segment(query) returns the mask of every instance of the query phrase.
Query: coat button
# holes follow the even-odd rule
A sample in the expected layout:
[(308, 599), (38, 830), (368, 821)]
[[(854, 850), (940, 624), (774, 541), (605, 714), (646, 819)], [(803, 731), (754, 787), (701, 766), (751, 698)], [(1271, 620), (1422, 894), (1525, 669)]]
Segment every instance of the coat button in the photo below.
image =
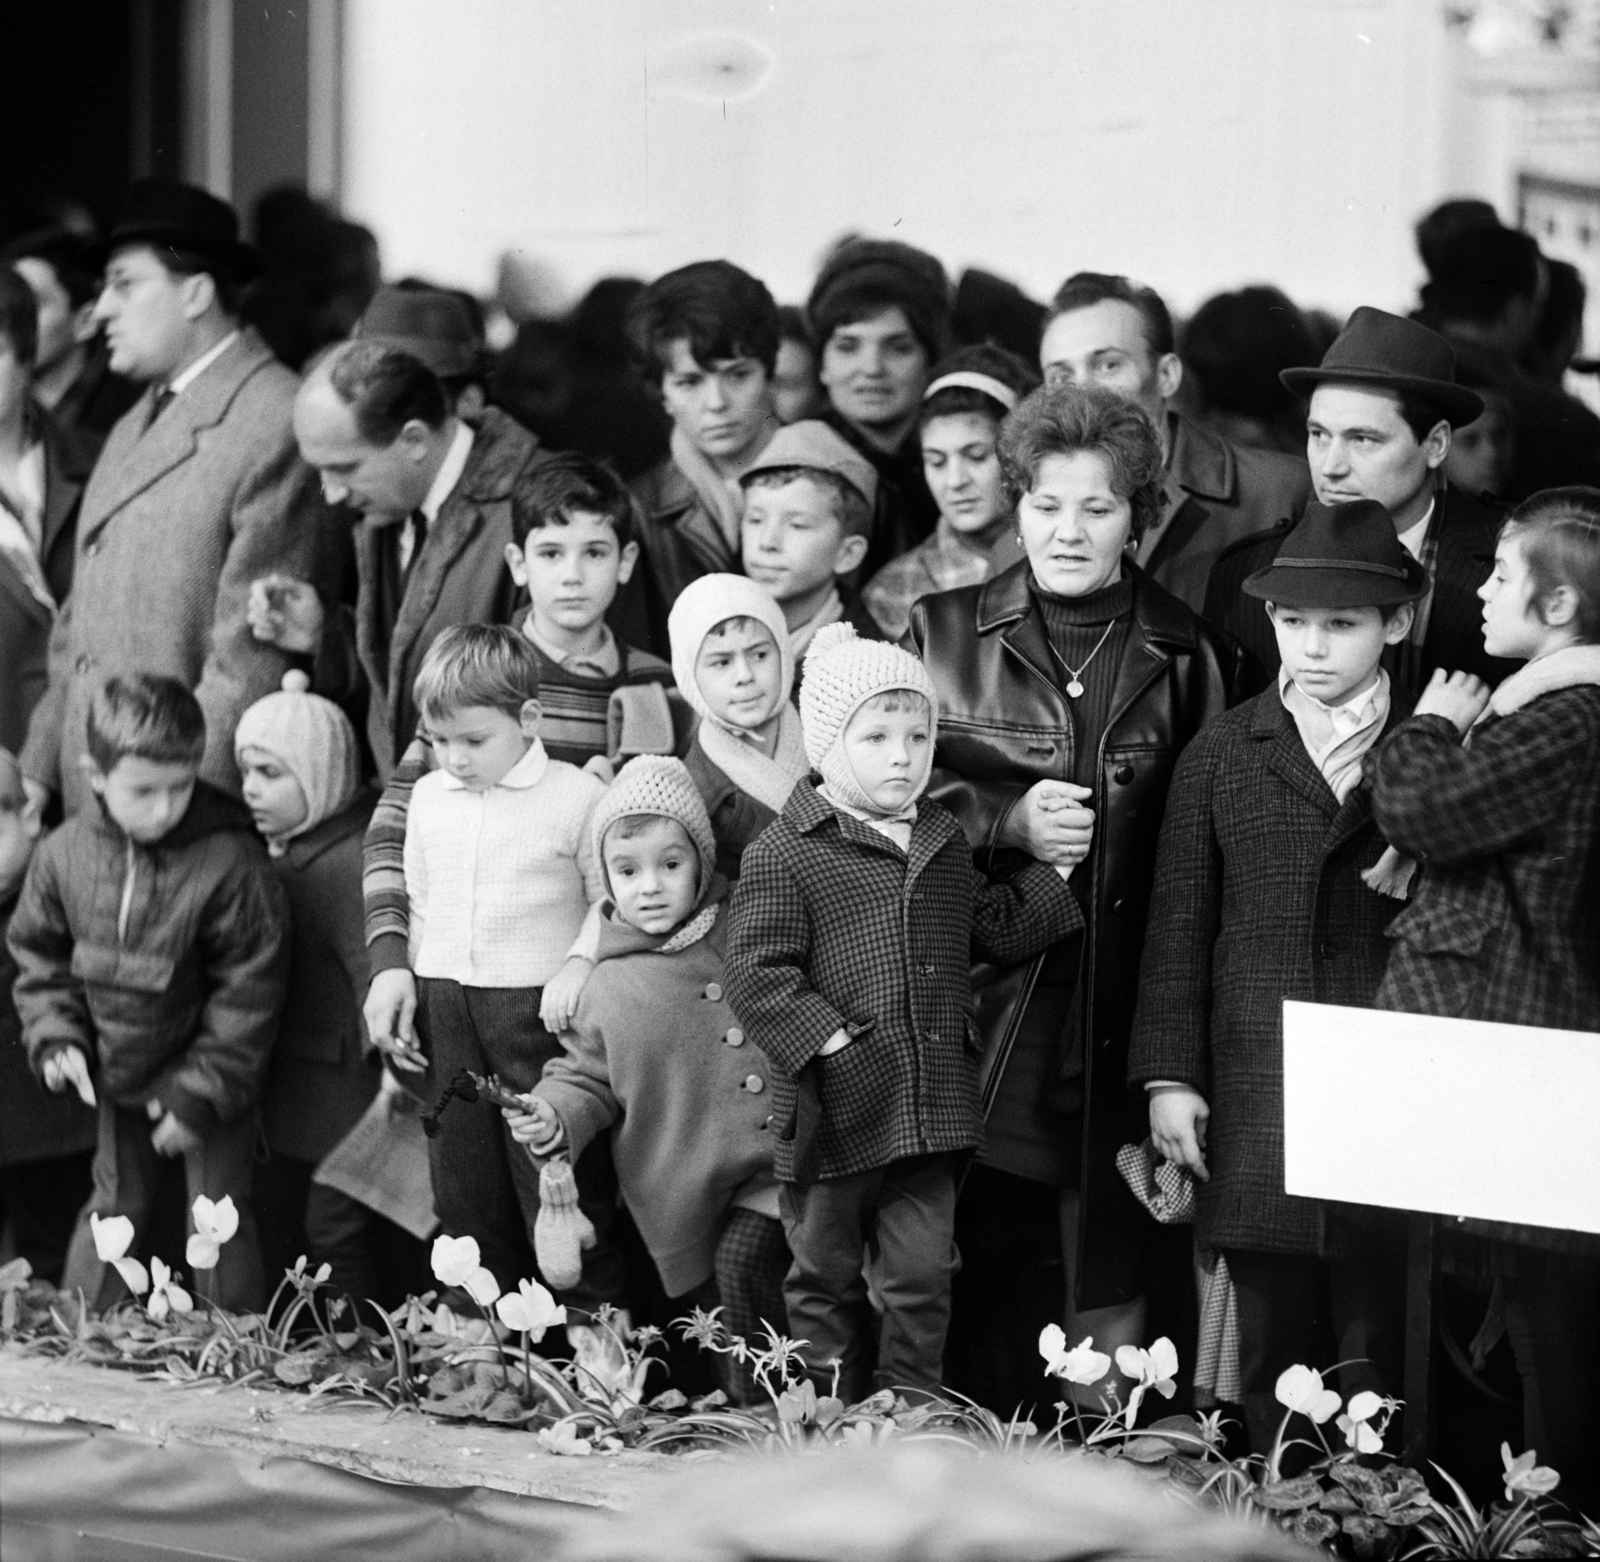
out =
[(766, 1089), (765, 1082), (761, 1075), (753, 1073), (747, 1076), (743, 1083), (744, 1089), (753, 1094), (760, 1094)]
[(935, 974), (936, 968), (934, 964), (930, 962), (924, 963), (921, 967), (921, 971), (923, 975), (931, 977)]
[(1112, 913), (1120, 913), (1124, 909), (1125, 901), (1121, 896), (1112, 901), (1111, 906)]
[(1321, 954), (1326, 959), (1331, 959), (1337, 956), (1340, 947), (1334, 942), (1330, 940), (1324, 940), (1321, 945)]
[(1124, 764), (1118, 766), (1114, 772), (1113, 779), (1118, 785), (1128, 785), (1133, 781), (1135, 773), (1131, 765)]
[(719, 1002), (723, 996), (723, 989), (721, 983), (711, 982), (705, 987), (704, 996), (708, 1001)]
[(739, 1047), (743, 1045), (746, 1039), (743, 1030), (737, 1027), (732, 1027), (726, 1033), (723, 1039), (726, 1044), (732, 1047)]
[(760, 1126), (761, 1131), (770, 1130), (774, 1126), (775, 1120), (775, 1115), (769, 1114)]

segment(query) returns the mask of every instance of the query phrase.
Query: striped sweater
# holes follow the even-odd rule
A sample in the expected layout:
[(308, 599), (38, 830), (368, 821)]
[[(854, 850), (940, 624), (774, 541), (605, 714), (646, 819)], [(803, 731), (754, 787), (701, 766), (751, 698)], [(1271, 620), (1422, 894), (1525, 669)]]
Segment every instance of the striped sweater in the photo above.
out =
[[(435, 768), (431, 746), (418, 735), (410, 744), (383, 792), (365, 837), (363, 879), (367, 942), (371, 972), (409, 966), (410, 915), (405, 883), (404, 846), (411, 794), (419, 778)], [(608, 718), (613, 690), (647, 683), (672, 687), (672, 674), (666, 662), (618, 642), (621, 669), (611, 678), (575, 673), (535, 646), (540, 664), (541, 741), (549, 758), (580, 766), (596, 756), (608, 756)]]

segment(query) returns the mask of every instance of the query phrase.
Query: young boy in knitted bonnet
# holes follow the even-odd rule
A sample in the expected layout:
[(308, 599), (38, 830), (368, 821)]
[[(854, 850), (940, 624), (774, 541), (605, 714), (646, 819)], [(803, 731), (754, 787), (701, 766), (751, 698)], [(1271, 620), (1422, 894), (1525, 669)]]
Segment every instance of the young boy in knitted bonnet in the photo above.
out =
[[(564, 1146), (574, 1157), (608, 1128), (620, 1187), (670, 1298), (722, 1309), (728, 1333), (760, 1343), (762, 1322), (784, 1331), (782, 1283), (790, 1261), (779, 1219), (765, 1058), (747, 1041), (723, 995), (727, 885), (714, 871), (715, 845), (705, 807), (686, 767), (677, 759), (641, 756), (628, 763), (594, 810), (591, 828), (594, 854), (603, 866), (607, 896), (595, 970), (586, 985), (561, 1055), (547, 1062), (526, 1114), (506, 1113), (513, 1135), (544, 1155)], [(732, 1398), (747, 1403), (757, 1398), (749, 1373), (731, 1362), (725, 1381)]]
[[(357, 1296), (373, 1294), (374, 1264), (367, 1239), (376, 1218), (342, 1194), (311, 1179), (319, 1163), (360, 1121), (386, 1080), (392, 1093), (404, 1094), (369, 1044), (360, 1006), (369, 978), (363, 923), (362, 843), (376, 795), (362, 783), (357, 736), (342, 709), (311, 692), (305, 674), (291, 670), (281, 689), (248, 707), (235, 730), (234, 747), (244, 797), (289, 900), (292, 931), (288, 998), (261, 1105), (263, 1129), (271, 1160), (257, 1171), (255, 1199), (264, 1260), (269, 1278), (304, 1254), (333, 1266), (333, 1284)], [(420, 1132), (404, 1142), (426, 1161)]]
[(716, 870), (730, 880), (737, 879), (743, 849), (777, 816), (797, 781), (809, 773), (799, 715), (791, 701), (795, 670), (782, 608), (771, 595), (744, 576), (713, 573), (689, 584), (676, 599), (668, 619), (674, 675), (679, 691), (699, 719), (684, 761), (708, 812), (717, 847)]
[(930, 1392), (940, 1383), (954, 1269), (953, 1223), (957, 1158), (982, 1143), (968, 977), (973, 958), (1018, 963), (1083, 925), (1075, 898), (1055, 868), (1031, 863), (1005, 885), (985, 880), (952, 813), (925, 799), (935, 735), (934, 690), (920, 660), (897, 646), (861, 640), (842, 623), (817, 632), (799, 696), (806, 751), (821, 783), (798, 782), (775, 822), (745, 852), (728, 934), (727, 993), (740, 1023), (774, 1065), (773, 1118), (783, 1221), (794, 1259), (784, 1288), (790, 1327), (820, 1388), (831, 1384), (836, 1361), (846, 1397), (859, 1396), (864, 1246), (874, 1244), (884, 1309), (875, 1376), (880, 1387)]

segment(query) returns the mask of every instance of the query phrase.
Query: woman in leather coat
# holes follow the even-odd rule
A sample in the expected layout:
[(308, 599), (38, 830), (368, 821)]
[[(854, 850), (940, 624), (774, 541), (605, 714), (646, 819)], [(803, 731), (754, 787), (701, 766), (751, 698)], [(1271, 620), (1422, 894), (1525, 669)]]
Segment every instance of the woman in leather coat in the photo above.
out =
[[(1127, 1049), (1159, 832), (1174, 764), (1183, 746), (1242, 692), (1240, 651), (1132, 565), (1129, 555), (1163, 505), (1163, 462), (1158, 437), (1136, 405), (1100, 388), (1066, 386), (1035, 392), (1007, 420), (1001, 448), (1027, 560), (983, 584), (923, 598), (913, 610), (909, 638), (924, 659), (940, 697), (936, 768), (929, 794), (958, 815), (982, 868), (1002, 877), (1029, 855), (1070, 869), (1087, 929), (1022, 966), (974, 973), (987, 1141), (963, 1195), (974, 1234), (1003, 1228), (1019, 1206), (1058, 1196), (1069, 1344), (1093, 1334), (1098, 1349), (1143, 1343), (1146, 1248), (1155, 1227), (1115, 1170), (1117, 1149), (1145, 1138), (1144, 1104), (1126, 1085)], [(1038, 1397), (1037, 1360), (1009, 1372), (987, 1397)]]

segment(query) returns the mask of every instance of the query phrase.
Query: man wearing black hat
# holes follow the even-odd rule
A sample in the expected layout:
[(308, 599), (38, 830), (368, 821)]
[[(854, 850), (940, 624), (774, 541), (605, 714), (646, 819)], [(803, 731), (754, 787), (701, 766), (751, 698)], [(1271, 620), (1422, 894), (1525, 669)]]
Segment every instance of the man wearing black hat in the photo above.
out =
[(48, 688), (33, 716), (20, 761), (36, 805), (58, 790), (70, 815), (90, 796), (81, 766), (90, 693), (109, 675), (140, 670), (177, 677), (192, 687), (205, 713), (207, 735), (202, 778), (237, 794), (232, 732), (244, 707), (278, 687), (288, 662), (281, 651), (254, 640), (245, 619), (249, 581), (276, 568), (315, 579), (323, 514), (313, 475), (299, 460), (290, 423), (296, 379), (238, 319), (239, 291), (255, 272), (254, 251), (240, 242), (234, 209), (198, 188), (149, 180), (133, 187), (127, 214), (93, 258), (107, 269), (94, 317), (105, 326), (112, 370), (145, 383), (144, 394), (113, 428), (85, 491), (78, 530), (74, 585), (52, 638)]
[[(1326, 506), (1373, 499), (1387, 508), (1402, 545), (1427, 573), (1428, 585), (1406, 640), (1388, 653), (1398, 702), (1409, 705), (1435, 668), (1473, 673), (1494, 685), (1513, 667), (1485, 653), (1477, 591), (1490, 570), (1501, 517), (1497, 510), (1445, 483), (1443, 469), (1453, 430), (1473, 421), (1484, 408), (1480, 396), (1456, 382), (1454, 354), (1445, 339), (1425, 326), (1367, 306), (1357, 310), (1316, 369), (1286, 369), (1280, 378), (1293, 393), (1309, 397), (1307, 456), (1315, 497)], [(1278, 645), (1262, 604), (1242, 592), (1244, 580), (1273, 561), (1289, 527), (1281, 524), (1230, 547), (1213, 568), (1204, 615), (1239, 638), (1272, 673), (1279, 666)]]

